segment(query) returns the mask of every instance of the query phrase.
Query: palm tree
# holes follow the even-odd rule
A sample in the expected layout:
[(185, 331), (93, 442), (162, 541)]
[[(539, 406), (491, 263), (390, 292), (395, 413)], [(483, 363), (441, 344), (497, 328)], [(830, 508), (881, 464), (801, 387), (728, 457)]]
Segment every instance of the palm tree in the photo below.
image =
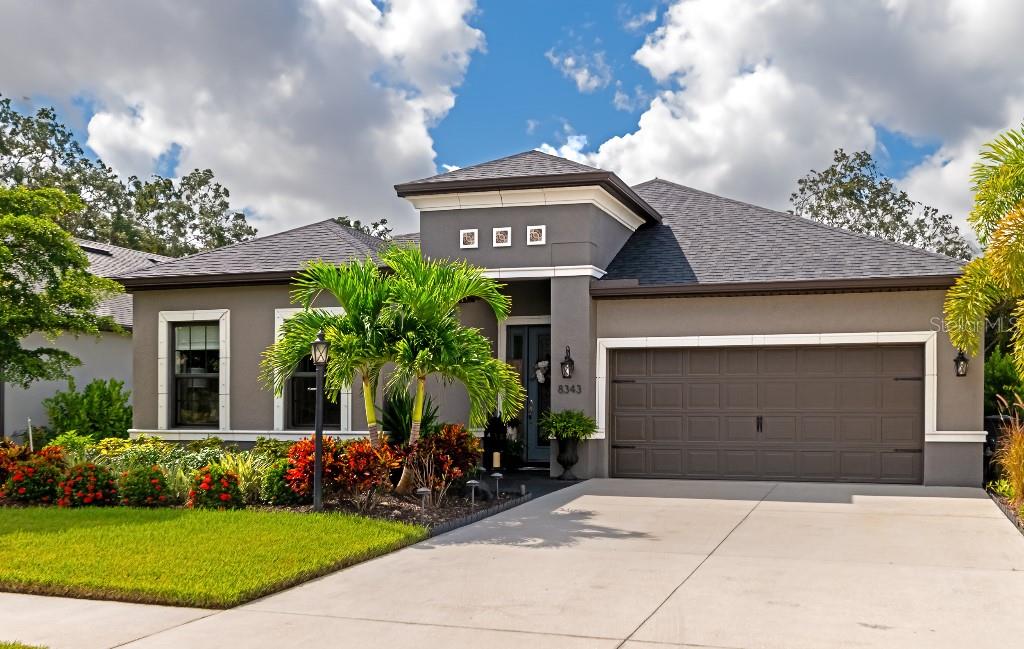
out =
[(979, 162), (974, 165), (972, 175), (975, 203), (969, 218), (981, 244), (986, 247), (984, 253), (967, 264), (962, 275), (947, 293), (944, 311), (951, 341), (957, 347), (971, 354), (977, 353), (986, 316), (1000, 305), (1013, 304), (1013, 358), (1019, 372), (1024, 373), (1024, 299), (1024, 225), (1024, 124), (1019, 129), (1007, 131), (983, 147)]
[[(287, 380), (307, 355), (318, 331), (323, 330), (330, 345), (330, 354), (325, 376), (325, 393), (334, 395), (351, 385), (357, 373), (360, 378), (370, 441), (375, 446), (380, 444), (379, 428), (376, 416), (375, 397), (382, 367), (391, 360), (394, 333), (388, 324), (385, 309), (390, 292), (388, 279), (372, 259), (340, 266), (320, 261), (310, 263), (295, 277), (292, 301), (305, 308), (284, 322), (279, 339), (264, 352), (262, 379), (280, 396)], [(331, 294), (344, 310), (344, 314), (335, 314), (312, 307), (323, 293)]]
[[(469, 423), (476, 428), (484, 426), (488, 417), (498, 411), (504, 421), (512, 420), (522, 408), (525, 396), (517, 374), (508, 364), (492, 356), (491, 342), (478, 329), (463, 327), (458, 318), (458, 305), (465, 300), (479, 299), (489, 306), (499, 321), (508, 317), (511, 305), (509, 298), (500, 292), (500, 285), (464, 261), (434, 260), (423, 257), (417, 248), (391, 247), (380, 256), (392, 273), (390, 311), (393, 324), (398, 333), (393, 356), (395, 368), (388, 381), (388, 389), (401, 389), (414, 382), (415, 387), (410, 444), (415, 443), (419, 436), (428, 376), (436, 375), (446, 382), (459, 382), (465, 386), (470, 401)], [(396, 490), (407, 494), (412, 489), (412, 476), (407, 467)]]

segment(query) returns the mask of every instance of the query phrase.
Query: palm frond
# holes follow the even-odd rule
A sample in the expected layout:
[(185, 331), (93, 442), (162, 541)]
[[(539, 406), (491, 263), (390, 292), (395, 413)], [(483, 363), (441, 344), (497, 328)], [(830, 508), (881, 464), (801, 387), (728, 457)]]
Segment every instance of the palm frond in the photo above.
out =
[(1024, 293), (1024, 202), (1002, 217), (991, 235), (989, 245), (984, 254), (988, 260), (987, 265), (994, 282), (1007, 293), (1015, 296)]
[(972, 168), (972, 188), (975, 193), (975, 203), (969, 218), (982, 244), (987, 244), (1003, 216), (1024, 204), (1024, 123), (1019, 128), (1006, 131), (984, 146), (979, 155), (979, 160)]
[(993, 278), (987, 257), (983, 256), (974, 259), (964, 266), (963, 273), (947, 292), (944, 305), (945, 321), (952, 344), (970, 354), (977, 354), (984, 327), (984, 320), (993, 307), (1007, 297)]

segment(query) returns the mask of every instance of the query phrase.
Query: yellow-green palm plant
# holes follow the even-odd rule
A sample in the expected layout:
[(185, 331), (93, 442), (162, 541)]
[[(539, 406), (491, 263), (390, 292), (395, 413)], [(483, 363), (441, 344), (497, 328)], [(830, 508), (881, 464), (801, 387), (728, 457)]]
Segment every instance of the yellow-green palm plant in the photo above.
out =
[[(525, 397), (517, 371), (492, 355), (491, 342), (477, 329), (463, 326), (458, 317), (458, 304), (470, 299), (479, 299), (489, 306), (499, 322), (509, 316), (511, 300), (500, 291), (500, 285), (466, 262), (424, 258), (417, 248), (391, 247), (380, 256), (391, 272), (391, 296), (388, 309), (398, 337), (392, 352), (395, 368), (388, 381), (388, 389), (403, 389), (411, 383), (415, 384), (410, 443), (415, 443), (419, 435), (428, 376), (435, 375), (443, 381), (461, 383), (467, 391), (470, 406), (469, 419), (471, 426), (483, 427), (489, 415), (499, 413), (503, 421), (512, 420), (522, 409)], [(412, 474), (406, 467), (397, 489), (398, 493), (408, 493), (412, 487)]]
[[(288, 379), (300, 363), (310, 352), (310, 345), (321, 329), (330, 345), (329, 359), (325, 374), (325, 392), (332, 396), (350, 385), (359, 375), (370, 440), (375, 447), (380, 443), (379, 428), (376, 415), (375, 400), (381, 369), (391, 360), (394, 332), (390, 326), (385, 309), (389, 296), (389, 278), (383, 274), (375, 261), (367, 260), (338, 265), (321, 261), (311, 262), (298, 274), (293, 283), (292, 300), (305, 308), (284, 322), (278, 340), (264, 352), (262, 378), (278, 395), (282, 394)], [(340, 314), (312, 307), (324, 293), (331, 294), (344, 311)]]
[(995, 308), (1004, 304), (1013, 304), (1014, 329), (1012, 333), (1014, 363), (1024, 373), (1024, 249), (1024, 124), (1019, 129), (1007, 131), (982, 148), (979, 162), (974, 165), (972, 175), (975, 203), (969, 218), (981, 244), (986, 246), (984, 253), (967, 264), (961, 276), (947, 294), (945, 304), (945, 317), (951, 340), (955, 346), (973, 354), (978, 352), (986, 316)]

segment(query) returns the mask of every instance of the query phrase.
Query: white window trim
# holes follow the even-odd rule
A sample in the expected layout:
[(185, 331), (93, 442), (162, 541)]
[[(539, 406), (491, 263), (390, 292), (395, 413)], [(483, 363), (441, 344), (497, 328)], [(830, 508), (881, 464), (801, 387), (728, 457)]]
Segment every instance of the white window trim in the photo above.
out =
[(230, 378), (231, 370), (229, 309), (209, 309), (207, 310), (173, 311), (160, 311), (158, 315), (157, 386), (157, 430), (172, 430), (172, 415), (169, 395), (171, 379), (170, 374), (170, 323), (202, 321), (217, 321), (219, 331), (219, 416), (218, 431), (230, 431)]
[(925, 359), (924, 388), (924, 416), (925, 442), (952, 442), (977, 443), (985, 441), (985, 431), (937, 431), (937, 331), (908, 331), (897, 332), (790, 334), (703, 336), (597, 338), (596, 409), (598, 428), (597, 439), (604, 439), (606, 435), (607, 417), (606, 406), (609, 351), (613, 349), (645, 349), (652, 348), (811, 345), (917, 343), (923, 343)]
[[(512, 228), (508, 226), (504, 226), (500, 227), (496, 227), (492, 228), (492, 247), (500, 248), (505, 247), (511, 247), (512, 243)], [(507, 242), (501, 243), (497, 242), (498, 234), (505, 231), (508, 235)]]
[[(459, 243), (460, 249), (475, 249), (479, 248), (479, 234), (478, 229), (461, 229), (459, 232)], [(472, 232), (474, 244), (470, 245), (465, 244), (464, 235)]]
[(645, 219), (625, 205), (601, 187), (593, 186), (566, 187), (437, 194), (407, 197), (408, 201), (418, 210), (422, 212), (448, 210), (574, 204), (590, 204), (600, 209), (629, 230), (634, 231), (645, 223)]
[(497, 279), (530, 278), (545, 278), (575, 276), (590, 276), (598, 279), (604, 276), (607, 271), (592, 265), (568, 265), (564, 266), (528, 267), (488, 268), (484, 270), (484, 276)]
[[(340, 423), (342, 427), (340, 431), (324, 431), (329, 435), (350, 435), (352, 427), (351, 385), (348, 390), (341, 391), (339, 395)], [(300, 433), (300, 431), (289, 430), (285, 424), (287, 407), (285, 401), (284, 393), (274, 396), (274, 432), (287, 434), (286, 439), (290, 439), (293, 433)], [(274, 341), (278, 340), (283, 323), (289, 318), (302, 311), (302, 308), (280, 308), (275, 310)], [(322, 307), (318, 309), (334, 314), (341, 315), (345, 310), (341, 307)], [(311, 432), (302, 432), (300, 437), (308, 436)]]
[[(535, 246), (546, 245), (546, 225), (542, 224), (530, 225), (526, 226), (525, 234), (525, 238), (527, 246)], [(539, 241), (531, 241), (530, 236), (530, 230), (540, 229), (541, 237)]]

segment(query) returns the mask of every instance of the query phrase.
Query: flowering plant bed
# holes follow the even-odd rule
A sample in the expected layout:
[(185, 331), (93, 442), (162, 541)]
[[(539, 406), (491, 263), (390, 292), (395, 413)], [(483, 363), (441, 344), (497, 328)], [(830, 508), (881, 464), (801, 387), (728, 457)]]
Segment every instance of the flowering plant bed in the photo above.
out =
[(0, 561), (0, 591), (215, 608), (233, 606), (413, 543), (428, 536), (424, 527), (339, 513), (301, 515), (284, 511), (236, 510), (146, 509), (122, 507), (102, 508), (10, 507), (0, 510), (0, 556), (17, 557), (17, 561)]

